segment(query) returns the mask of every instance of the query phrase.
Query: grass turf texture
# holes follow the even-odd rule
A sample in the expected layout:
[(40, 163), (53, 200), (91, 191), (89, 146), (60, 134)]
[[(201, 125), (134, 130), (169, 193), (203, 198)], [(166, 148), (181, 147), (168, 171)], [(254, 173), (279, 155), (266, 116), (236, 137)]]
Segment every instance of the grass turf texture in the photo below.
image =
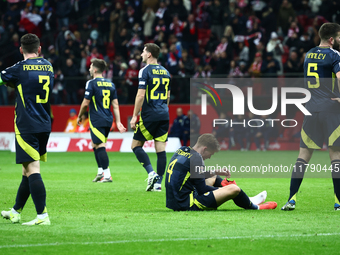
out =
[[(41, 163), (42, 175), (47, 191), (47, 206), (52, 226), (20, 226), (0, 218), (0, 254), (109, 254), (224, 254), (228, 253), (243, 254), (338, 254), (339, 234), (339, 213), (333, 210), (334, 198), (331, 178), (307, 178), (303, 181), (298, 197), (296, 210), (289, 212), (280, 211), (280, 207), (286, 202), (289, 192), (289, 178), (250, 178), (236, 179), (238, 184), (250, 197), (266, 189), (268, 193), (267, 201), (276, 201), (279, 207), (274, 210), (256, 211), (246, 210), (236, 207), (231, 200), (215, 211), (195, 212), (172, 212), (165, 207), (165, 189), (161, 192), (145, 192), (147, 174), (137, 161), (133, 153), (109, 153), (113, 183), (91, 183), (97, 172), (93, 153), (48, 153), (48, 163)], [(15, 153), (0, 152), (0, 210), (6, 210), (13, 206), (17, 189), (21, 179), (21, 166), (15, 164)], [(298, 152), (246, 152), (232, 151), (217, 153), (223, 155), (227, 162), (237, 166), (246, 164), (250, 165), (274, 160), (276, 165), (294, 163)], [(30, 197), (22, 214), (22, 223), (36, 218), (34, 205)], [(329, 164), (328, 152), (315, 152), (311, 163)], [(150, 154), (151, 161), (155, 166), (156, 154)], [(214, 163), (214, 156), (207, 163)], [(167, 154), (169, 161), (172, 154)]]

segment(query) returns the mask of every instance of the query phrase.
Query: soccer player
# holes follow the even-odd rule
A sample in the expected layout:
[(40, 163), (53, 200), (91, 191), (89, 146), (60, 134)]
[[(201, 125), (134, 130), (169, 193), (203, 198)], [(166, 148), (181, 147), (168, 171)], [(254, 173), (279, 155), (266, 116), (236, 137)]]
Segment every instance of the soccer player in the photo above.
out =
[(80, 124), (82, 120), (82, 116), (87, 110), (89, 105), (89, 116), (90, 130), (92, 142), (92, 145), (98, 167), (98, 172), (93, 182), (100, 182), (104, 183), (108, 182), (112, 182), (112, 179), (109, 167), (109, 159), (106, 150), (106, 142), (113, 120), (113, 116), (110, 109), (112, 103), (118, 130), (122, 133), (126, 131), (126, 129), (120, 121), (120, 114), (119, 107), (115, 85), (110, 81), (104, 79), (102, 73), (106, 70), (107, 66), (106, 61), (99, 59), (92, 59), (89, 71), (93, 79), (86, 82), (85, 94), (78, 116), (78, 123)]
[(24, 60), (17, 63), (1, 72), (0, 79), (0, 86), (7, 82), (7, 85), (15, 88), (16, 96), (15, 125), (16, 164), (22, 164), (22, 180), (18, 188), (15, 204), (10, 211), (1, 211), (2, 218), (8, 219), (13, 223), (19, 223), (21, 219), (21, 213), (30, 195), (31, 195), (37, 212), (37, 217), (33, 220), (22, 225), (50, 225), (50, 221), (46, 207), (46, 190), (40, 172), (40, 160), (45, 162), (47, 158), (46, 147), (51, 130), (50, 103), (50, 93), (52, 90), (54, 82), (54, 73), (51, 63), (39, 56), (41, 49), (39, 38), (34, 34), (27, 34), (21, 37), (21, 42), (20, 53), (23, 54)]
[(276, 202), (269, 202), (261, 204), (265, 200), (266, 192), (262, 192), (256, 196), (251, 201), (244, 191), (234, 184), (230, 184), (221, 188), (210, 186), (222, 186), (216, 184), (217, 177), (206, 179), (199, 173), (199, 169), (204, 169), (204, 160), (208, 159), (215, 153), (219, 151), (220, 147), (216, 138), (211, 134), (204, 134), (199, 137), (197, 142), (192, 148), (184, 146), (178, 149), (171, 159), (167, 170), (165, 179), (166, 195), (166, 206), (175, 211), (191, 211), (216, 209), (225, 202), (232, 199), (236, 205), (242, 208), (247, 209), (261, 210), (266, 209), (275, 209), (277, 205)]
[[(146, 191), (161, 191), (161, 186), (162, 178), (164, 174), (166, 165), (166, 155), (165, 148), (168, 135), (169, 123), (169, 115), (168, 108), (170, 97), (170, 74), (166, 69), (157, 63), (160, 49), (156, 44), (148, 43), (145, 46), (141, 55), (142, 59), (147, 65), (139, 71), (138, 77), (139, 81), (138, 91), (136, 96), (133, 114), (130, 124), (131, 128), (135, 131), (131, 147), (138, 160), (148, 173), (148, 182)], [(157, 155), (157, 173), (155, 173), (151, 164), (148, 156), (143, 149), (144, 142), (153, 138), (155, 142), (155, 148)], [(136, 125), (138, 114), (141, 108), (140, 120)]]
[(295, 209), (296, 203), (296, 196), (302, 181), (307, 164), (312, 156), (314, 149), (321, 149), (325, 140), (328, 146), (330, 158), (332, 166), (332, 175), (335, 197), (335, 201), (334, 210), (340, 210), (340, 205), (339, 201), (340, 195), (340, 138), (340, 105), (336, 100), (340, 101), (339, 84), (334, 82), (331, 78), (335, 74), (338, 80), (340, 77), (340, 55), (338, 51), (340, 43), (340, 25), (333, 23), (324, 23), (319, 30), (319, 35), (321, 39), (320, 45), (307, 52), (304, 63), (304, 69), (305, 85), (311, 93), (311, 98), (306, 105), (306, 109), (313, 115), (306, 115), (302, 127), (299, 154), (291, 177), (290, 188), (290, 194), (287, 202), (281, 209), (287, 211)]

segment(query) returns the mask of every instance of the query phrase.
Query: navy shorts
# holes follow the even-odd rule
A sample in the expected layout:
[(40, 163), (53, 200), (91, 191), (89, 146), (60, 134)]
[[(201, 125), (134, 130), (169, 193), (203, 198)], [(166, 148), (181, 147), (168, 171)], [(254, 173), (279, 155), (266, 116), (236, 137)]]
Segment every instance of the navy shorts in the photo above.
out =
[(107, 139), (108, 136), (110, 131), (110, 127), (92, 127), (90, 128), (91, 138), (93, 143), (96, 144), (106, 143)]
[(190, 208), (187, 210), (192, 211), (211, 210), (216, 210), (217, 208), (217, 204), (214, 195), (212, 191), (208, 192), (207, 192), (202, 195), (196, 195), (190, 194)]
[(51, 132), (43, 132), (45, 133), (22, 134), (16, 134), (15, 144), (16, 148), (16, 162), (17, 164), (21, 164), (25, 162), (31, 162), (39, 160), (46, 162), (47, 160), (47, 152), (46, 148), (48, 141), (50, 133)]
[(156, 141), (166, 142), (168, 139), (169, 120), (164, 120), (152, 122), (145, 122), (145, 123), (140, 119), (139, 123), (136, 125), (136, 129), (134, 133), (133, 139), (135, 140), (142, 141), (146, 141), (154, 139)]
[(305, 116), (302, 128), (301, 133), (300, 147), (304, 148), (317, 149), (322, 149), (324, 141), (327, 146), (340, 146), (340, 114), (336, 113), (328, 112), (320, 112), (318, 113), (313, 113), (309, 116)]

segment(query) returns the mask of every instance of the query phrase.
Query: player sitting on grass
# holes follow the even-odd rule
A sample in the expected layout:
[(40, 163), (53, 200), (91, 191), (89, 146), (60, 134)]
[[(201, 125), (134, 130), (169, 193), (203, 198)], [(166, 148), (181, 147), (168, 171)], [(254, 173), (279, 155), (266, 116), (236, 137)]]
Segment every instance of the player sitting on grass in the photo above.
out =
[[(216, 184), (216, 177), (205, 179), (203, 175), (197, 172), (197, 169), (204, 169), (204, 160), (209, 159), (214, 153), (219, 151), (220, 147), (218, 142), (212, 134), (204, 134), (199, 137), (197, 142), (192, 148), (184, 146), (178, 149), (171, 159), (167, 170), (165, 182), (166, 192), (166, 206), (170, 209), (177, 211), (187, 211), (208, 210), (215, 209), (227, 201), (232, 199), (237, 206), (246, 209), (260, 210), (267, 209), (274, 209), (278, 206), (276, 202), (268, 202), (260, 205), (266, 197), (266, 191), (262, 192), (256, 196), (251, 201), (244, 191), (234, 184), (230, 184), (220, 188), (207, 185), (207, 183), (211, 185)], [(230, 178), (228, 171), (227, 178)]]

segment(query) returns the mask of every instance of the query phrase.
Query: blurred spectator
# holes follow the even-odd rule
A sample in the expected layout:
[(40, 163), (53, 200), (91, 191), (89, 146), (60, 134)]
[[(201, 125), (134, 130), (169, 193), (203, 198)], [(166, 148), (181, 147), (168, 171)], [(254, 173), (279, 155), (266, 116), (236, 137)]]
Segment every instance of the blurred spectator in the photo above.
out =
[(167, 57), (168, 58), (167, 63), (167, 68), (170, 74), (173, 75), (177, 75), (179, 70), (179, 59), (177, 49), (175, 44), (173, 44), (170, 46), (170, 50)]
[(103, 59), (103, 58), (102, 54), (98, 53), (98, 51), (96, 47), (94, 47), (91, 52), (91, 55), (87, 57), (86, 65), (87, 69), (89, 69), (91, 64), (91, 59), (95, 58), (99, 59)]
[(225, 51), (223, 51), (219, 54), (215, 54), (217, 58), (213, 58), (211, 62), (211, 64), (215, 66), (215, 71), (214, 69), (213, 74), (220, 75), (226, 75), (229, 73), (230, 67), (230, 62)]
[(75, 132), (79, 133), (88, 132), (90, 127), (89, 123), (88, 114), (86, 111), (81, 117), (81, 121), (79, 125), (76, 126), (76, 128)]
[(273, 58), (277, 60), (280, 66), (280, 70), (278, 73), (278, 74), (282, 74), (282, 69), (283, 71), (282, 64), (282, 55), (284, 52), (283, 46), (276, 32), (272, 32), (271, 34), (271, 38), (268, 43), (266, 49), (269, 54), (269, 52), (273, 53)]
[(292, 21), (288, 30), (288, 37), (290, 37), (294, 34), (292, 33), (295, 33), (299, 35), (301, 34), (302, 30), (297, 24), (297, 22), (293, 21), (293, 23)]
[[(183, 141), (184, 135), (184, 125), (187, 118), (188, 117), (184, 115), (183, 112), (182, 108), (177, 108), (176, 112), (177, 116), (172, 125), (170, 130), (169, 137), (177, 137)], [(187, 139), (187, 136), (184, 138)]]
[(57, 70), (58, 69), (60, 65), (59, 62), (59, 58), (56, 53), (55, 51), (55, 47), (52, 45), (51, 44), (48, 48), (48, 53), (46, 54), (46, 58), (52, 65), (54, 70)]
[(192, 48), (194, 57), (198, 57), (199, 55), (198, 35), (198, 28), (195, 21), (193, 13), (188, 16), (187, 22), (184, 22), (183, 34), (182, 41), (183, 48), (190, 52), (190, 48), (191, 50)]
[(126, 20), (126, 26), (128, 29), (132, 29), (133, 25), (134, 24), (139, 21), (135, 19), (136, 14), (135, 16), (135, 11), (131, 5), (128, 5), (127, 8), (125, 20)]
[(115, 7), (115, 9), (111, 12), (110, 17), (110, 31), (109, 40), (110, 42), (114, 41), (116, 30), (121, 27), (124, 18), (125, 12), (122, 8), (122, 6), (120, 2), (116, 2)]
[(52, 94), (53, 104), (61, 104), (63, 101), (63, 92), (64, 88), (63, 83), (64, 75), (63, 75), (61, 70), (59, 69), (55, 69), (55, 80), (54, 85), (52, 90)]
[(144, 23), (144, 28), (143, 33), (145, 38), (147, 38), (151, 37), (152, 33), (153, 23), (155, 19), (155, 14), (151, 8), (147, 8), (147, 9), (142, 18), (142, 19)]
[(80, 67), (79, 72), (80, 74), (86, 77), (88, 73), (87, 62), (87, 57), (88, 57), (85, 50), (82, 50), (81, 53)]
[(214, 0), (212, 4), (212, 2), (208, 2), (211, 4), (209, 9), (209, 13), (211, 18), (211, 32), (216, 33), (217, 37), (220, 39), (222, 38), (223, 28), (222, 26), (223, 22), (223, 17), (224, 13), (223, 9), (219, 0)]
[(266, 58), (263, 62), (261, 68), (261, 73), (265, 75), (267, 77), (276, 77), (277, 74), (280, 70), (280, 66), (279, 62), (275, 59), (273, 58), (273, 54), (272, 52), (268, 52), (266, 56)]
[[(287, 61), (284, 66), (284, 72), (287, 73), (301, 73), (303, 70), (303, 68), (299, 59), (298, 60), (298, 56), (297, 52), (293, 51), (291, 51), (289, 55), (289, 57)], [(291, 77), (288, 75), (286, 75), (286, 77)]]
[(127, 52), (127, 43), (129, 42), (130, 38), (127, 34), (127, 30), (124, 28), (122, 28), (119, 33), (119, 36), (116, 36), (115, 39), (115, 44), (116, 52), (118, 52), (125, 58), (126, 58), (128, 53)]
[(20, 9), (18, 8), (18, 4), (11, 4), (10, 6), (9, 4), (9, 8), (6, 12), (3, 18), (3, 20), (5, 24), (7, 27), (11, 25), (13, 26), (15, 30), (17, 30), (21, 15), (20, 14)]
[(201, 125), (199, 117), (191, 110), (190, 109), (187, 113), (187, 117), (189, 121), (190, 125), (190, 145), (194, 145), (197, 141), (197, 140), (200, 135), (200, 129)]
[(59, 28), (64, 27), (64, 26), (67, 27), (69, 26), (69, 16), (72, 10), (71, 0), (57, 0), (56, 3), (56, 15), (58, 19), (58, 22)]
[(183, 77), (192, 77), (195, 72), (195, 63), (191, 56), (190, 56), (186, 50), (183, 50), (182, 53), (182, 58), (179, 62), (179, 65), (180, 71), (183, 75)]
[(248, 71), (251, 76), (254, 77), (260, 77), (261, 75), (262, 58), (262, 54), (259, 52), (257, 53), (256, 53), (254, 61), (251, 65)]
[(173, 20), (173, 17), (177, 16), (179, 20), (182, 21), (186, 20), (188, 15), (187, 11), (184, 6), (183, 3), (178, 0), (173, 0), (169, 5), (165, 11), (164, 14), (165, 23), (168, 27)]
[(78, 98), (77, 94), (78, 86), (78, 82), (74, 78), (79, 75), (79, 68), (74, 64), (73, 60), (69, 58), (69, 59), (66, 60), (66, 66), (63, 71), (63, 72), (65, 79), (65, 83), (64, 81), (66, 91), (67, 93), (67, 103), (70, 104), (78, 104)]
[(42, 40), (41, 40), (44, 45), (53, 45), (55, 41), (54, 38), (54, 34), (57, 28), (57, 26), (56, 15), (53, 13), (51, 8), (47, 7), (44, 8), (44, 12), (42, 15), (43, 33)]
[(295, 18), (296, 14), (293, 8), (291, 3), (287, 0), (283, 0), (280, 9), (278, 13), (278, 17), (277, 26), (281, 28), (283, 33), (286, 35), (287, 35), (289, 27), (290, 22)]
[(65, 131), (63, 132), (75, 132), (77, 127), (77, 114), (76, 110), (72, 108), (69, 112), (69, 117), (66, 124)]
[(319, 11), (319, 7), (321, 6), (322, 2), (321, 0), (309, 0), (309, 3), (308, 3), (311, 8), (311, 11), (314, 13), (318, 13)]
[[(233, 77), (235, 78), (242, 77), (246, 74), (245, 73), (244, 74), (238, 65), (237, 67), (235, 60), (232, 60), (230, 63), (230, 69), (228, 77), (232, 78)], [(245, 67), (245, 62), (241, 62), (243, 66), (244, 65)]]
[(175, 35), (180, 41), (182, 37), (182, 32), (184, 28), (184, 24), (183, 22), (179, 20), (177, 16), (174, 16), (173, 18), (173, 22), (171, 23), (169, 27), (169, 31)]
[(99, 12), (97, 17), (98, 29), (99, 32), (102, 37), (103, 37), (105, 43), (106, 42), (107, 42), (109, 38), (110, 24), (110, 12), (108, 8), (106, 7), (104, 3), (103, 2), (100, 6)]
[(159, 7), (155, 15), (156, 16), (156, 20), (161, 19), (163, 19), (165, 11), (166, 11), (167, 7), (164, 0), (161, 0), (159, 6)]
[(243, 61), (247, 63), (249, 62), (249, 47), (245, 46), (243, 42), (238, 42), (238, 44), (236, 50), (238, 58), (237, 59), (241, 61)]

